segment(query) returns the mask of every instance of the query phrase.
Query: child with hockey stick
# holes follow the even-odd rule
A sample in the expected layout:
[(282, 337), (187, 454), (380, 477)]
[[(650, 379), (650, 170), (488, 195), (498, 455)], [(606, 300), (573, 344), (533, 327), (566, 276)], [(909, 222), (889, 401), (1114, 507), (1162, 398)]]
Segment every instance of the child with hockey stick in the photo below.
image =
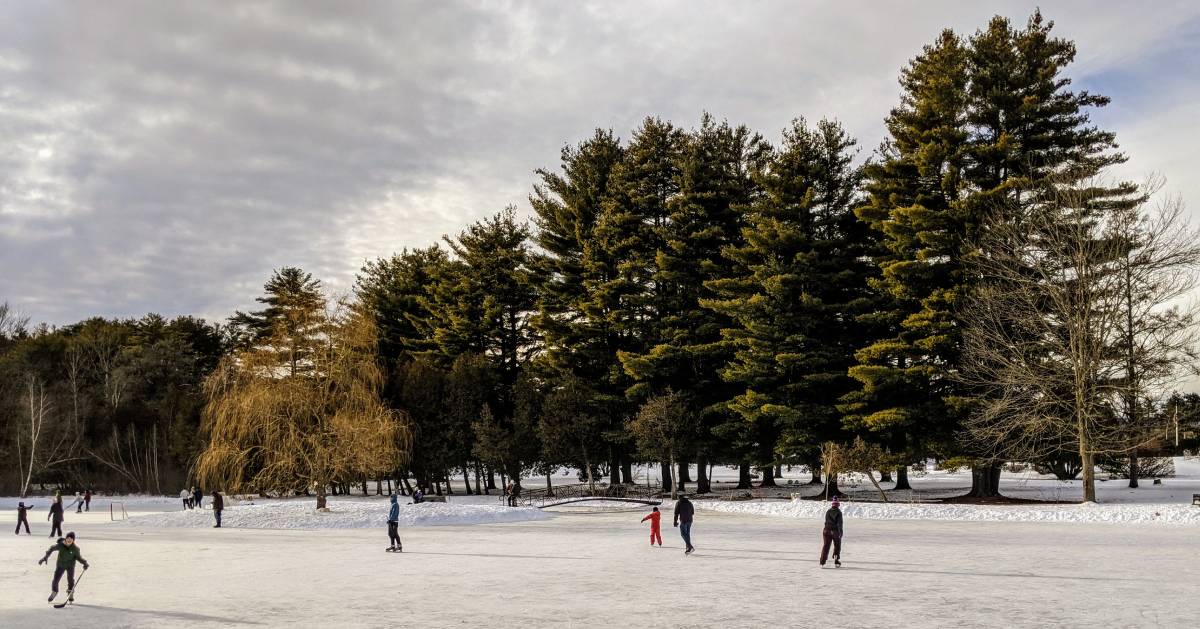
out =
[(41, 565), (46, 564), (49, 557), (53, 552), (58, 552), (56, 567), (52, 583), (52, 591), (47, 601), (52, 602), (58, 594), (59, 583), (64, 572), (67, 576), (68, 594), (68, 600), (72, 600), (75, 583), (75, 562), (81, 563), (85, 572), (89, 568), (89, 564), (82, 556), (79, 548), (75, 543), (75, 532), (68, 532), (65, 538), (60, 538), (56, 544), (48, 549), (43, 557), (38, 563)]
[(652, 512), (644, 517), (641, 521), (644, 522), (648, 520), (651, 522), (650, 537), (650, 544), (653, 548), (656, 540), (659, 547), (662, 547), (662, 541), (660, 525), (661, 513), (657, 507), (654, 507)]
[(33, 508), (32, 505), (26, 506), (23, 502), (19, 502), (18, 507), (18, 519), (15, 534), (19, 535), (20, 530), (23, 524), (27, 535), (31, 535), (27, 517), (27, 511)]

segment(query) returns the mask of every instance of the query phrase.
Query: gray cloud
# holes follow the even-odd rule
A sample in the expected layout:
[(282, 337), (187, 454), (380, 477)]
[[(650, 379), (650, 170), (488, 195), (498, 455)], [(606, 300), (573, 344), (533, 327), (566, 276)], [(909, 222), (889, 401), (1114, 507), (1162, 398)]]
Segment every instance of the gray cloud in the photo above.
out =
[[(524, 207), (534, 168), (555, 165), (559, 148), (604, 125), (624, 136), (646, 115), (660, 115), (690, 126), (704, 109), (772, 135), (795, 116), (839, 116), (868, 151), (883, 138), (882, 119), (896, 100), (899, 68), (945, 26), (973, 32), (997, 10), (1022, 22), (1035, 3), (1012, 2), (984, 9), (953, 2), (887, 6), (870, 3), (337, 3), (0, 3), (0, 276), (0, 297), (40, 322), (67, 323), (89, 315), (198, 314), (220, 319), (251, 302), (273, 267), (301, 265), (336, 289), (346, 289), (364, 260), (428, 243), (510, 203)], [(1193, 43), (1200, 13), (1193, 4), (1107, 5), (1079, 2), (1048, 7), (1062, 34), (1080, 43), (1075, 82), (1115, 98), (1103, 119), (1133, 156), (1128, 172), (1162, 171), (1175, 189), (1196, 200), (1194, 131), (1189, 111), (1198, 87), (1184, 78), (1200, 56)], [(1165, 77), (1135, 83), (1113, 78), (1130, 68)]]

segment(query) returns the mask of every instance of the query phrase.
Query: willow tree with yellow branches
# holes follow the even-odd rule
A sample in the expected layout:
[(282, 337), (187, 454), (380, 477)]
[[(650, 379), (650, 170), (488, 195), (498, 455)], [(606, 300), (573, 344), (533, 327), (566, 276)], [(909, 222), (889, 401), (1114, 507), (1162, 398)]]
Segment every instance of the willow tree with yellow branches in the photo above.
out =
[[(377, 333), (373, 318), (342, 302), (328, 310), (322, 302), (319, 307), (289, 308), (278, 313), (268, 332), (247, 348), (226, 358), (205, 383), (206, 404), (204, 426), (209, 442), (197, 461), (197, 474), (203, 483), (229, 491), (286, 492), (306, 488), (315, 489), (318, 509), (325, 508), (328, 484), (341, 479), (367, 477), (389, 473), (407, 462), (413, 438), (405, 415), (380, 401), (385, 376), (377, 355)], [(298, 369), (294, 357), (300, 355), (304, 363)]]

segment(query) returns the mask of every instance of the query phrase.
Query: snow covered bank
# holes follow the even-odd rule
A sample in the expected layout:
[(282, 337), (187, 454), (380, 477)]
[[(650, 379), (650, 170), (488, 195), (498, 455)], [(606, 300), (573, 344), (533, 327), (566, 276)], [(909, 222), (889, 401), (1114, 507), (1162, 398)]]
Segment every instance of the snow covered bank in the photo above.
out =
[[(328, 512), (316, 512), (313, 499), (283, 501), (266, 501), (262, 503), (228, 506), (223, 513), (223, 527), (274, 529), (316, 529), (385, 528), (389, 503), (381, 500), (368, 501), (330, 500)], [(401, 504), (399, 523), (401, 527), (424, 526), (489, 524), (549, 519), (554, 515), (531, 508), (511, 508), (495, 505), (424, 503), (418, 505)], [(168, 512), (134, 516), (127, 523), (134, 526), (180, 528), (200, 528), (213, 526), (213, 515), (211, 509)]]
[[(1200, 508), (1188, 505), (1118, 504), (1064, 505), (982, 505), (899, 503), (869, 503), (847, 502), (841, 507), (847, 518), (879, 520), (930, 520), (953, 521), (1009, 522), (1110, 523), (1162, 523), (1192, 525), (1200, 525)], [(731, 513), (807, 519), (820, 519), (828, 508), (828, 503), (808, 500), (796, 500), (785, 502), (750, 501), (742, 502), (698, 501), (693, 502), (698, 509)]]

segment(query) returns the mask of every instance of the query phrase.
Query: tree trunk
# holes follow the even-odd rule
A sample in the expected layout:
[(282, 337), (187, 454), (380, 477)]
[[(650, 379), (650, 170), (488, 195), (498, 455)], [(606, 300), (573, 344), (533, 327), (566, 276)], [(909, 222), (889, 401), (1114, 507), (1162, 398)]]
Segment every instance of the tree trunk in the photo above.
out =
[(909, 482), (908, 473), (908, 465), (902, 465), (897, 468), (896, 473), (896, 484), (893, 490), (911, 490), (912, 488)]
[(737, 489), (752, 489), (751, 478), (750, 462), (744, 461), (739, 464), (739, 477)]
[(678, 479), (681, 484), (692, 482), (690, 475), (690, 464), (684, 460), (677, 463)]
[(820, 459), (814, 461), (810, 461), (807, 465), (811, 473), (812, 477), (808, 484), (815, 485), (824, 484), (821, 476), (822, 470)]
[(406, 492), (405, 495), (411, 495), (413, 492), (413, 488), (408, 478), (407, 472), (401, 476), (401, 481)]
[(324, 482), (318, 482), (316, 488), (317, 494), (316, 509), (322, 509), (326, 508), (327, 501), (326, 500), (326, 487)]
[(474, 467), (475, 483), (476, 491), (477, 495), (483, 495), (487, 493), (482, 482), (482, 475), (479, 462), (477, 461)]
[(775, 487), (776, 485), (774, 477), (774, 466), (768, 465), (759, 468), (762, 474), (762, 478), (760, 482), (760, 487)]
[(622, 484), (634, 484), (634, 480), (632, 470), (632, 463), (628, 455), (624, 454), (621, 457), (621, 468)]
[(1140, 472), (1139, 465), (1139, 455), (1136, 447), (1130, 452), (1129, 459), (1129, 488), (1139, 488), (1139, 476)]
[[(376, 495), (383, 495), (383, 483), (382, 479), (376, 479)], [(390, 493), (390, 486), (389, 488), (389, 495)]]
[(493, 490), (497, 489), (495, 481), (495, 474), (493, 470), (489, 466), (487, 470), (487, 481), (486, 488), (489, 490)]
[[(679, 492), (684, 491), (682, 484), (682, 479), (676, 478), (673, 479), (671, 497), (673, 499), (677, 499)], [(667, 466), (668, 473), (675, 471), (676, 469), (676, 464), (673, 453), (671, 453), (669, 462)]]
[(673, 492), (672, 479), (672, 473), (670, 461), (662, 461), (660, 464), (660, 474), (663, 492)]
[(776, 465), (774, 471), (774, 477), (779, 479), (783, 479), (783, 465)]
[(469, 467), (465, 461), (463, 464), (463, 478), (465, 487), (465, 491), (467, 495), (472, 495), (473, 491), (471, 486), (469, 474)]
[(697, 493), (706, 494), (711, 492), (711, 486), (707, 468), (708, 462), (706, 456), (702, 454), (698, 456), (697, 469)]
[(552, 479), (551, 474), (548, 470), (545, 475), (546, 479), (546, 483), (547, 493), (551, 492), (553, 488), (552, 485)]
[(447, 470), (442, 473), (442, 479), (445, 483), (447, 495), (454, 495), (449, 470)]
[(620, 471), (620, 461), (610, 448), (609, 465), (609, 486), (615, 486), (621, 484)]
[(362, 481), (363, 495), (365, 496), (369, 496), (367, 479), (363, 478)]
[(987, 463), (973, 466), (971, 470), (972, 476), (972, 487), (968, 496), (975, 498), (992, 498), (1000, 496), (999, 489), (1000, 463)]
[(841, 496), (842, 494), (838, 485), (838, 474), (834, 473), (827, 474), (825, 485), (822, 494), (826, 500), (827, 500), (835, 496)]
[(1085, 451), (1081, 445), (1081, 457), (1083, 461), (1083, 478), (1084, 502), (1096, 502), (1094, 455), (1089, 451)]
[(880, 475), (879, 482), (893, 482), (892, 472), (889, 470), (881, 470)]

